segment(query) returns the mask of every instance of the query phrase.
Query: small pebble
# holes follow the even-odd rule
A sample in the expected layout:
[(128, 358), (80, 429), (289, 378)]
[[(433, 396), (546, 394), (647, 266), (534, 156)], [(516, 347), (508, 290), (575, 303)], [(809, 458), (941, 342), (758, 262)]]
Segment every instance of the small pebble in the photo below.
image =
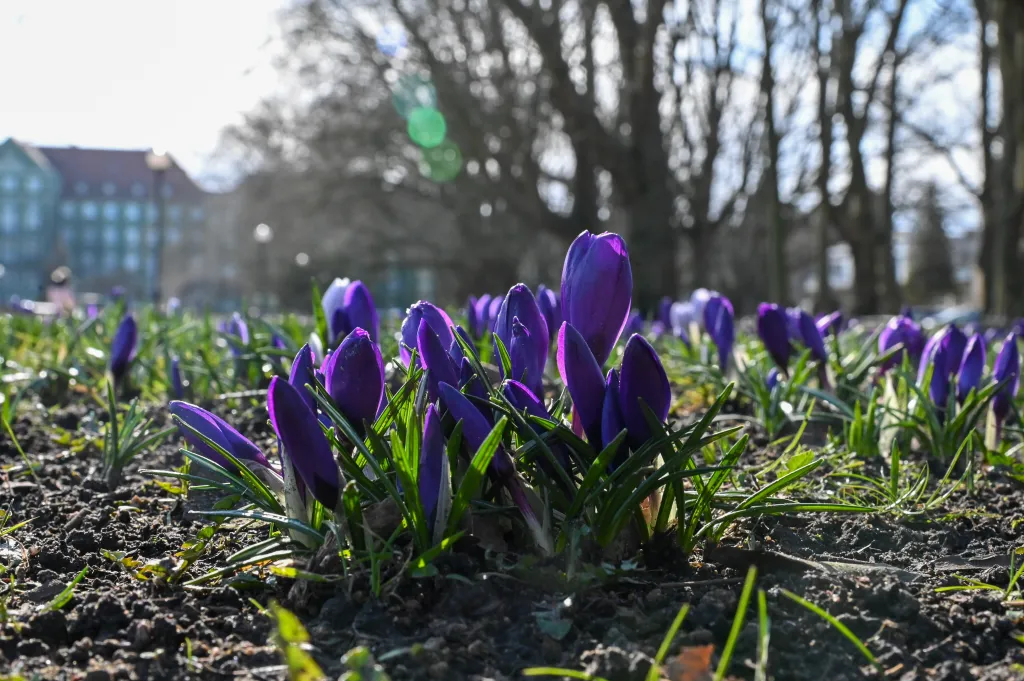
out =
[(482, 640), (478, 639), (470, 644), (467, 649), (468, 655), (475, 658), (485, 653), (486, 649), (486, 644)]
[(449, 679), (449, 666), (447, 662), (441, 661), (431, 665), (428, 669), (428, 674), (435, 679)]

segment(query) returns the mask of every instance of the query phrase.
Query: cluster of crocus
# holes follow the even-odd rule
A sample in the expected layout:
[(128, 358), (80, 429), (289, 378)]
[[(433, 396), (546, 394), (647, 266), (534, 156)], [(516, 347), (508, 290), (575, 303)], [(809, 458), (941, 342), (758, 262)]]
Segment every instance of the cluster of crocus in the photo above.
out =
[[(597, 448), (608, 446), (624, 428), (627, 432), (627, 442), (630, 449), (636, 450), (657, 434), (653, 431), (645, 413), (645, 408), (650, 410), (656, 420), (663, 423), (667, 420), (671, 399), (670, 384), (657, 353), (643, 337), (634, 334), (627, 340), (620, 369), (611, 369), (605, 377), (584, 338), (566, 321), (559, 332), (558, 345), (558, 365), (579, 417), (581, 427), (589, 442)], [(626, 452), (621, 450), (616, 456), (616, 465), (625, 460)]]
[(493, 296), (489, 294), (484, 294), (478, 298), (470, 295), (467, 305), (467, 323), (470, 336), (475, 339), (480, 340), (488, 333), (493, 331), (498, 312), (503, 302), (501, 296)]
[(373, 342), (379, 343), (379, 316), (370, 289), (361, 281), (335, 278), (321, 297), (321, 303), (328, 327), (328, 338), (325, 343), (332, 345), (358, 328), (367, 332)]
[(883, 329), (878, 338), (878, 346), (879, 354), (885, 354), (900, 346), (893, 354), (884, 361), (880, 368), (881, 375), (901, 363), (904, 355), (908, 356), (912, 364), (918, 362), (924, 350), (925, 340), (924, 335), (920, 327), (911, 317), (902, 314), (891, 319)]
[(704, 302), (703, 313), (703, 321), (705, 330), (718, 350), (719, 369), (724, 373), (728, 370), (729, 361), (735, 341), (734, 312), (732, 304), (725, 296), (715, 293)]
[(219, 323), (218, 328), (226, 337), (231, 351), (236, 357), (242, 354), (242, 349), (250, 344), (250, 336), (248, 326), (246, 322), (239, 313), (235, 312), (228, 321)]
[(129, 314), (124, 316), (116, 330), (112, 341), (109, 360), (109, 370), (116, 386), (122, 384), (136, 354), (138, 337), (137, 326), (133, 316)]

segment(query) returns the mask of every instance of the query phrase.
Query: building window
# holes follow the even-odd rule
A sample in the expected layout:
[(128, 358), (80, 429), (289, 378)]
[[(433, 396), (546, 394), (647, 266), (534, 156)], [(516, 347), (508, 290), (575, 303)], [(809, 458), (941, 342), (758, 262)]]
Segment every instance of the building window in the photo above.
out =
[(64, 218), (69, 220), (74, 218), (76, 214), (76, 204), (72, 201), (64, 201), (61, 206), (61, 214)]
[(131, 191), (132, 195), (138, 198), (146, 197), (147, 191), (146, 186), (141, 182), (137, 182), (132, 185)]
[(168, 219), (172, 222), (176, 223), (181, 221), (182, 215), (182, 210), (180, 206), (174, 205), (167, 208)]
[(42, 180), (39, 176), (35, 175), (31, 175), (26, 182), (26, 188), (28, 192), (34, 194), (39, 192), (42, 188), (43, 184)]
[(98, 207), (94, 202), (88, 201), (82, 204), (82, 215), (88, 220), (93, 220), (97, 217), (98, 213)]
[(124, 256), (124, 268), (129, 271), (134, 272), (138, 271), (140, 264), (140, 258), (137, 252), (133, 251), (127, 251)]
[(103, 193), (107, 196), (113, 196), (116, 192), (116, 185), (111, 182), (107, 182), (103, 184), (102, 189)]
[(118, 268), (118, 260), (117, 253), (112, 250), (108, 250), (104, 253), (103, 260), (103, 269), (108, 273), (115, 272)]
[(152, 227), (147, 230), (147, 240), (148, 246), (153, 247), (156, 245), (157, 239), (158, 234), (155, 228)]
[(147, 204), (146, 210), (147, 214), (147, 220), (150, 222), (155, 222), (157, 218), (158, 213), (157, 208), (155, 204), (151, 202)]
[(91, 270), (95, 267), (96, 263), (95, 253), (89, 251), (84, 251), (81, 255), (80, 259), (82, 268), (87, 272), (91, 273)]
[(167, 228), (167, 238), (168, 242), (172, 244), (176, 244), (180, 241), (181, 237), (181, 233), (179, 228), (175, 226)]
[(125, 243), (130, 247), (137, 249), (141, 239), (140, 236), (140, 227), (132, 225), (125, 228), (124, 235)]
[(41, 224), (41, 213), (39, 204), (32, 202), (27, 204), (24, 218), (26, 227), (30, 230), (37, 230)]
[(139, 220), (141, 213), (139, 204), (133, 202), (125, 204), (124, 211), (125, 218), (129, 221), (136, 222)]
[(84, 242), (89, 245), (95, 245), (98, 240), (98, 228), (93, 225), (89, 225), (84, 230)]
[(18, 222), (17, 211), (16, 207), (14, 203), (4, 203), (0, 211), (0, 228), (6, 233), (11, 233), (15, 231)]
[(38, 239), (31, 235), (26, 235), (23, 239), (23, 255), (27, 258), (33, 258), (37, 256), (40, 250), (40, 243)]
[(4, 190), (8, 192), (13, 192), (17, 190), (18, 186), (18, 178), (14, 175), (8, 174), (3, 176), (1, 184)]
[(191, 219), (195, 222), (201, 222), (204, 218), (204, 212), (202, 207), (195, 207), (190, 210)]
[(72, 248), (75, 242), (75, 231), (73, 225), (67, 224), (63, 224), (60, 231), (62, 241), (67, 247)]
[(104, 204), (103, 212), (105, 219), (110, 220), (116, 220), (118, 216), (119, 210), (117, 203), (113, 202), (108, 202)]
[(83, 196), (88, 193), (88, 185), (85, 181), (80, 181), (75, 184), (74, 188), (77, 195)]
[(118, 242), (118, 229), (116, 225), (112, 224), (106, 224), (104, 227), (104, 243), (109, 246), (115, 246)]

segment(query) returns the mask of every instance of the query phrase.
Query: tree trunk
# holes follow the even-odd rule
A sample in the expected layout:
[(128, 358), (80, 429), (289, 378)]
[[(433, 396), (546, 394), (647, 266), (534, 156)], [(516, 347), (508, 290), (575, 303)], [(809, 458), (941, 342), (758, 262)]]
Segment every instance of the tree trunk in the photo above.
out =
[(1009, 165), (1007, 169), (1012, 179), (1012, 185), (1005, 204), (1007, 210), (1004, 219), (998, 220), (994, 243), (996, 251), (998, 268), (993, 282), (996, 314), (1007, 315), (1021, 310), (1017, 286), (1021, 279), (1018, 246), (1024, 224), (1024, 92), (1020, 86), (1024, 79), (1024, 6), (1017, 0), (1003, 0), (1000, 8), (999, 33), (1000, 65), (1003, 84), (1004, 123), (1003, 127)]
[(646, 195), (631, 203), (629, 207), (630, 229), (628, 242), (634, 282), (634, 302), (637, 309), (646, 314), (656, 310), (661, 297), (676, 294), (678, 284), (678, 234), (671, 226), (674, 210), (673, 198), (666, 187), (653, 187)]
[(899, 115), (896, 109), (896, 102), (898, 93), (900, 57), (893, 51), (891, 73), (887, 91), (889, 114), (886, 129), (886, 171), (883, 189), (883, 214), (877, 241), (878, 257), (881, 269), (879, 281), (882, 291), (881, 299), (882, 311), (894, 313), (899, 310), (901, 303), (901, 291), (896, 277), (893, 253), (893, 218), (894, 210), (892, 196), (896, 156), (895, 139)]
[(761, 14), (765, 45), (765, 53), (762, 64), (762, 95), (765, 101), (765, 126), (768, 144), (767, 175), (770, 209), (769, 223), (770, 227), (771, 245), (769, 251), (769, 294), (772, 301), (782, 305), (789, 303), (788, 269), (786, 263), (786, 231), (781, 209), (778, 168), (780, 152), (780, 142), (775, 120), (775, 110), (774, 101), (775, 87), (773, 67), (771, 62), (774, 25), (768, 8), (769, 0), (761, 0)]
[(990, 78), (992, 51), (986, 40), (987, 30), (990, 20), (990, 0), (975, 0), (978, 15), (979, 33), (979, 49), (980, 105), (979, 124), (982, 142), (983, 175), (981, 191), (979, 197), (982, 213), (982, 239), (978, 264), (983, 273), (983, 307), (986, 312), (992, 312), (994, 300), (993, 277), (993, 260), (996, 217), (993, 210), (994, 162), (992, 151), (993, 134), (988, 121), (989, 116)]
[(819, 65), (818, 117), (821, 152), (821, 164), (817, 180), (817, 185), (820, 197), (819, 213), (816, 225), (817, 265), (818, 290), (815, 305), (816, 311), (824, 313), (832, 312), (838, 305), (829, 283), (828, 253), (830, 244), (830, 232), (833, 220), (833, 210), (830, 199), (829, 187), (832, 165), (831, 158), (833, 134), (832, 113), (828, 100), (828, 89), (831, 78), (831, 67), (822, 67), (821, 43), (831, 44), (831, 35), (830, 22), (822, 20), (822, 11), (821, 0), (815, 0), (813, 7), (816, 21), (816, 28), (814, 38), (814, 50), (815, 64)]

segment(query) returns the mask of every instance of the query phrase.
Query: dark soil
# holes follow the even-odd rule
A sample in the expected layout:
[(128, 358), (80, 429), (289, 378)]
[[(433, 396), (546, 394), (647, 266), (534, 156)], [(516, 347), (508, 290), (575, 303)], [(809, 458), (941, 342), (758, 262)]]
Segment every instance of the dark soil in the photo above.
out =
[[(35, 519), (0, 542), (0, 564), (11, 568), (0, 583), (0, 602), (6, 603), (6, 623), (0, 625), (0, 679), (277, 679), (286, 675), (270, 638), (270, 621), (253, 603), (276, 599), (297, 614), (310, 632), (314, 656), (331, 679), (341, 674), (340, 657), (353, 646), (366, 644), (394, 679), (514, 679), (527, 666), (547, 665), (584, 669), (613, 681), (644, 679), (652, 657), (682, 603), (692, 606), (670, 654), (677, 655), (681, 646), (714, 645), (719, 652), (729, 633), (744, 574), (756, 562), (771, 616), (769, 671), (775, 680), (840, 680), (879, 677), (853, 645), (825, 621), (781, 595), (785, 588), (829, 610), (876, 654), (887, 678), (943, 681), (1024, 679), (1024, 648), (1013, 635), (1024, 628), (1021, 602), (1005, 604), (994, 591), (935, 594), (935, 587), (956, 584), (955, 572), (998, 585), (1007, 584), (1010, 551), (1022, 544), (1022, 486), (990, 471), (973, 498), (960, 497), (950, 505), (972, 511), (911, 522), (880, 516), (803, 516), (761, 519), (736, 527), (721, 548), (691, 564), (655, 543), (634, 567), (570, 594), (556, 587), (557, 566), (505, 556), (500, 563), (469, 541), (437, 562), (440, 574), (420, 580), (402, 576), (389, 585), (382, 601), (369, 597), (366, 580), (318, 584), (274, 578), (192, 590), (160, 579), (139, 580), (115, 559), (121, 554), (139, 561), (161, 560), (173, 569), (176, 553), (207, 523), (189, 514), (190, 503), (166, 492), (137, 470), (181, 465), (173, 443), (130, 466), (119, 489), (110, 493), (98, 480), (95, 444), (73, 455), (49, 433), (55, 422), (77, 437), (89, 426), (83, 409), (68, 408), (52, 415), (42, 412), (19, 419), (15, 431), (31, 460), (41, 463), (37, 482), (23, 472), (0, 479), (0, 509), (8, 506), (14, 522)], [(266, 536), (257, 526), (217, 533), (210, 549), (188, 571), (186, 580), (214, 567), (233, 551)], [(729, 671), (738, 678), (752, 678), (757, 639), (756, 608), (751, 608)], [(60, 611), (39, 611), (87, 565), (89, 572)], [(22, 461), (7, 439), (0, 440), (0, 466), (15, 471)]]

